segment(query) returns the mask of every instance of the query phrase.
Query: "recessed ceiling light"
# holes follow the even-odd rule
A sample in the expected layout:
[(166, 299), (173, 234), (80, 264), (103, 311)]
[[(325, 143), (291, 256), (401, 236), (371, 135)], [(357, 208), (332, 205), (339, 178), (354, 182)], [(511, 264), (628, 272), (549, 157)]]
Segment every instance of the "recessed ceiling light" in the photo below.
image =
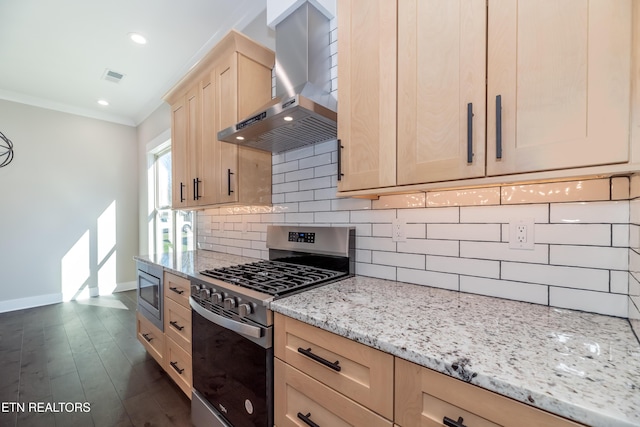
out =
[(109, 104), (109, 102), (103, 99), (101, 99), (97, 101), (99, 105), (106, 106), (110, 105)]
[(147, 43), (147, 41), (145, 37), (138, 33), (133, 32), (128, 34), (130, 39), (135, 43), (138, 44), (143, 45)]

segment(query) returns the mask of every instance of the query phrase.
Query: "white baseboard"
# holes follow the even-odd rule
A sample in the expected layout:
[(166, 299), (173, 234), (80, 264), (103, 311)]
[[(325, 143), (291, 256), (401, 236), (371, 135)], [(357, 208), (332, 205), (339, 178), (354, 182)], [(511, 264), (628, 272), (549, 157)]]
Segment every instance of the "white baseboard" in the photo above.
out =
[(0, 301), (0, 313), (1, 313), (19, 310), (37, 307), (63, 302), (63, 297), (62, 293), (55, 293), (53, 294), (49, 294), (32, 297), (3, 301)]
[[(63, 297), (62, 293), (55, 293), (53, 294), (40, 295), (35, 297), (21, 298), (12, 300), (0, 301), (0, 313), (32, 308), (63, 302)], [(134, 290), (137, 288), (137, 281), (133, 281), (118, 283), (115, 288), (109, 293), (113, 293)], [(99, 296), (101, 290), (97, 287), (89, 288), (89, 296), (94, 297)]]
[(113, 291), (113, 293), (126, 291), (133, 290), (137, 289), (137, 281), (135, 280), (133, 281), (125, 282), (117, 284), (116, 288)]

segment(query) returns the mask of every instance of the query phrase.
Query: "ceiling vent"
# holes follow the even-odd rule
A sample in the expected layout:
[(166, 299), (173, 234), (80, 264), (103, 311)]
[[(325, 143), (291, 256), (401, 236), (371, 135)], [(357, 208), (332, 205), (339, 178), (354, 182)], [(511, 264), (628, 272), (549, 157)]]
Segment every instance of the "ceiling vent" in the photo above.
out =
[(114, 83), (120, 83), (122, 79), (123, 79), (125, 75), (109, 69), (106, 69), (103, 75), (103, 79)]

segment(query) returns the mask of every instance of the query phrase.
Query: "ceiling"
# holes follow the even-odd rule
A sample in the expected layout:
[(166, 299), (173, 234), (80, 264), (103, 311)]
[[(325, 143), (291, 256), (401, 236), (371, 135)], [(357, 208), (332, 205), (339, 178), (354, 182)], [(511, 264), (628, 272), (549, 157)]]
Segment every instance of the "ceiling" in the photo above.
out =
[[(138, 125), (163, 102), (161, 98), (192, 66), (232, 28), (242, 29), (266, 9), (266, 0), (111, 0), (107, 1), (85, 0), (0, 0), (0, 99), (4, 99), (133, 126)], [(102, 79), (107, 68), (125, 76), (118, 84)], [(149, 40), (144, 46), (134, 44), (128, 37), (129, 32), (138, 32)], [(98, 98), (109, 101), (109, 106), (104, 107), (97, 104)]]

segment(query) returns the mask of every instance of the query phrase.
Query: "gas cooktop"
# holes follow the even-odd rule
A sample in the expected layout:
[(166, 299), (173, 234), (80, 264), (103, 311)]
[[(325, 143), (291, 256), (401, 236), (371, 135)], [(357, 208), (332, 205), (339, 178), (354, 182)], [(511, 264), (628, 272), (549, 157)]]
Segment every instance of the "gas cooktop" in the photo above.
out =
[(239, 286), (268, 294), (277, 297), (311, 287), (325, 282), (334, 280), (348, 275), (348, 273), (310, 266), (277, 261), (261, 261), (228, 267), (204, 270), (199, 273), (209, 277)]

